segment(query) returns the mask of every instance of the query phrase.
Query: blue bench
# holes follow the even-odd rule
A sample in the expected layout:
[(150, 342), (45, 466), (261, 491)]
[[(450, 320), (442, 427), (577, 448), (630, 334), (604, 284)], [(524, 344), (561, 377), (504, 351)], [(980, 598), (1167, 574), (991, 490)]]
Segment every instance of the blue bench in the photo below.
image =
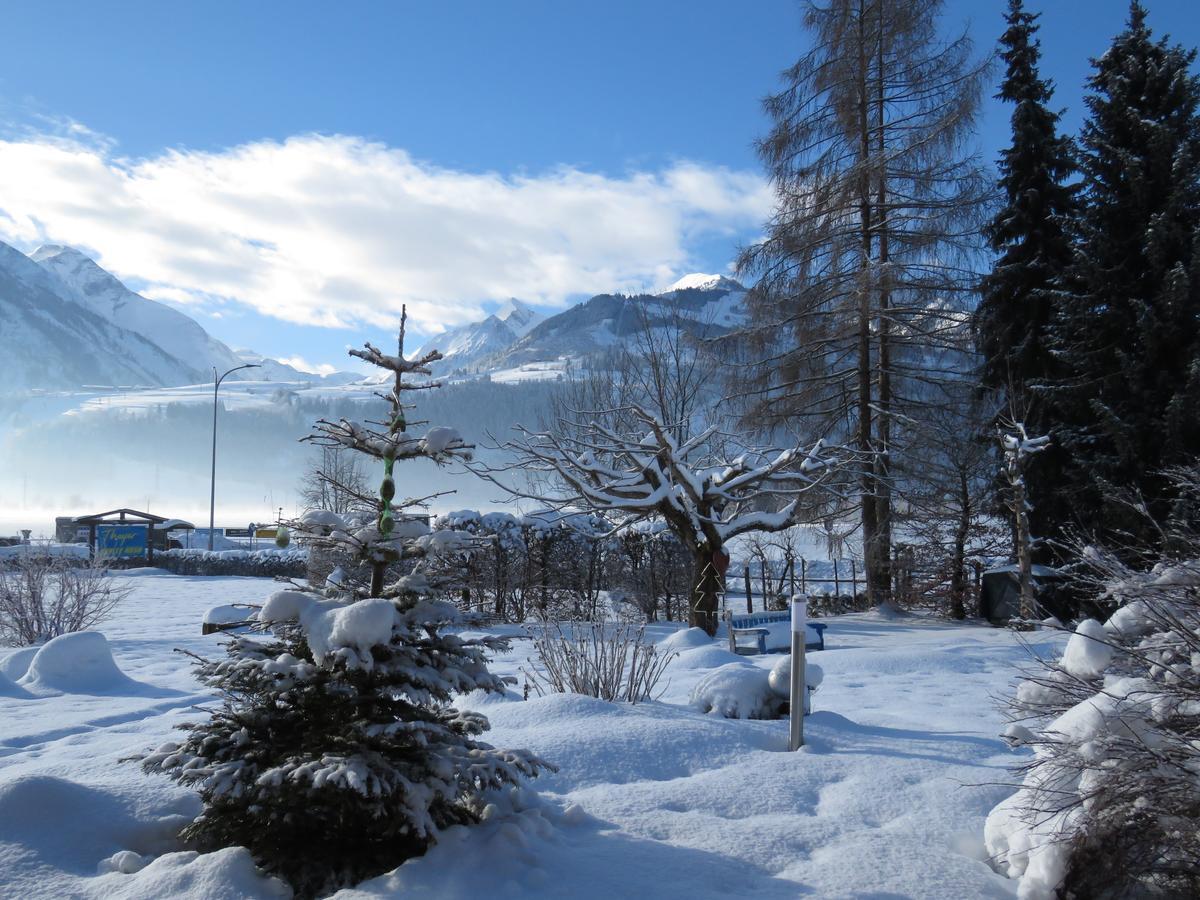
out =
[[(763, 612), (744, 615), (730, 615), (727, 619), (731, 652), (739, 652), (737, 641), (739, 637), (754, 637), (756, 653), (767, 653), (766, 639), (770, 631), (763, 626), (790, 622), (791, 618), (790, 610), (778, 612)], [(806, 650), (825, 650), (824, 635), (827, 625), (809, 620), (806, 624), (808, 629), (817, 634), (815, 639), (806, 631)]]

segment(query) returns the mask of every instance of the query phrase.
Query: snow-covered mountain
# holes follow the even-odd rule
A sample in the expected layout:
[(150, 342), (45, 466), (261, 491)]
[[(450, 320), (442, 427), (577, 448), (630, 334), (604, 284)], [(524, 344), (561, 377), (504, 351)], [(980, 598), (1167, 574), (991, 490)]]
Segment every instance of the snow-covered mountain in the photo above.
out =
[(722, 276), (696, 274), (683, 277), (661, 294), (623, 295), (606, 294), (593, 297), (530, 328), (526, 334), (500, 351), (479, 359), (473, 366), (474, 371), (493, 373), (524, 369), (541, 373), (543, 364), (564, 360), (575, 361), (604, 352), (628, 339), (643, 327), (659, 328), (675, 322), (694, 335), (710, 337), (729, 332), (744, 320), (742, 304), (746, 291), (739, 283)]
[(202, 326), (185, 314), (169, 306), (146, 298), (134, 292), (88, 257), (74, 248), (52, 244), (40, 247), (29, 258), (54, 274), (69, 290), (68, 298), (124, 329), (138, 334), (203, 374), (215, 368), (222, 372), (242, 363), (229, 347), (209, 335)]
[(511, 298), (495, 314), (514, 334), (518, 338), (522, 337), (544, 320), (545, 316), (515, 298)]
[(502, 352), (542, 322), (545, 317), (519, 300), (511, 299), (495, 313), (480, 321), (448, 329), (425, 342), (416, 352), (417, 357), (435, 348), (443, 354), (444, 360), (435, 367), (439, 373), (472, 370), (480, 360)]
[(681, 277), (661, 294), (669, 294), (677, 291), (694, 290), (708, 291), (745, 292), (741, 284), (734, 280), (725, 276), (699, 273), (693, 273)]
[(172, 387), (211, 381), (213, 368), (223, 371), (251, 361), (262, 366), (231, 375), (242, 380), (307, 382), (343, 384), (359, 377), (347, 372), (320, 377), (253, 353), (235, 351), (207, 333), (201, 325), (181, 311), (139, 295), (78, 250), (60, 245), (44, 245), (28, 256), (0, 242), (0, 391), (35, 389), (74, 389), (86, 385)]
[(0, 242), (0, 390), (77, 388), (89, 384), (155, 386), (194, 383), (202, 378), (199, 370), (144, 336), (122, 326), (77, 299), (73, 291), (57, 275), (9, 245)]
[(360, 381), (362, 376), (358, 373), (344, 372), (336, 372), (326, 375), (322, 375), (298, 369), (288, 363), (267, 357), (251, 349), (235, 349), (235, 353), (239, 363), (249, 363), (259, 366), (259, 370), (248, 370), (246, 380), (255, 380), (277, 382), (300, 382), (307, 381), (329, 386), (348, 384)]
[(648, 324), (653, 328), (677, 321), (695, 335), (712, 336), (729, 331), (743, 322), (745, 287), (725, 276), (697, 273), (684, 276), (659, 294), (623, 295), (599, 294), (548, 319), (515, 299), (484, 320), (446, 330), (425, 342), (418, 353), (437, 348), (446, 359), (435, 368), (437, 374), (485, 375), (505, 381), (540, 380), (557, 377), (569, 365), (608, 351)]

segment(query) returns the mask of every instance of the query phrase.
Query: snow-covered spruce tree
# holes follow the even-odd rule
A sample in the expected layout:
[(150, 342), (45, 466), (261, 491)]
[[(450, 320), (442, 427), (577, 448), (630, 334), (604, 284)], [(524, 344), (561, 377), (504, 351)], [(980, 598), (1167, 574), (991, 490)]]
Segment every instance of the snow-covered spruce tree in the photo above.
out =
[[(430, 428), (421, 436), (407, 430), (404, 374), (426, 374), (440, 353), (406, 361), (402, 318), (399, 355), (389, 356), (372, 347), (350, 353), (395, 374), (386, 421), (381, 427), (346, 420), (318, 422), (319, 441), (362, 453), (384, 462), (377, 521), (354, 530), (332, 511), (303, 519), (298, 529), (313, 539), (338, 544), (371, 566), (371, 585), (356, 592), (334, 585), (325, 592), (283, 590), (267, 600), (258, 617), (269, 634), (236, 637), (226, 645), (226, 659), (198, 661), (199, 679), (219, 692), (223, 701), (208, 720), (187, 725), (183, 743), (165, 745), (144, 759), (144, 767), (200, 789), (205, 809), (181, 834), (202, 850), (245, 845), (265, 869), (290, 881), (299, 896), (309, 897), (379, 874), (426, 850), (445, 827), (476, 821), (485, 807), (545, 765), (525, 751), (499, 751), (475, 739), (489, 726), (485, 717), (449, 706), (455, 692), (504, 690), (501, 680), (487, 671), (486, 655), (505, 644), (496, 638), (464, 639), (446, 630), (460, 618), (452, 604), (432, 600), (424, 563), (441, 549), (460, 549), (466, 536), (456, 532), (431, 533), (423, 521), (401, 513), (415, 501), (396, 501), (394, 463), (422, 458), (442, 462), (470, 451), (452, 428)], [(400, 562), (408, 572), (384, 583)]]
[[(1163, 474), (1179, 500), (1167, 524), (1149, 522), (1146, 528), (1159, 532), (1157, 547), (1132, 565), (1133, 549), (1080, 548), (1090, 589), (1117, 608), (1103, 624), (1091, 618), (1079, 623), (1059, 660), (1041, 662), (1017, 690), (1007, 735), (1014, 744), (1033, 747), (1034, 755), (1021, 769), (1023, 786), (989, 814), (985, 836), (990, 856), (1009, 876), (1021, 878), (1021, 898), (1189, 898), (1200, 896), (1200, 465)], [(1131, 514), (1147, 515), (1146, 503), (1127, 499)]]
[[(1081, 135), (1083, 186), (1080, 248), (1072, 275), (1078, 286), (1059, 316), (1056, 352), (1069, 371), (1051, 395), (1056, 438), (1067, 457), (1064, 475), (1054, 487), (1061, 503), (1085, 529), (1107, 535), (1117, 546), (1120, 534), (1147, 524), (1114, 500), (1124, 488), (1138, 491), (1150, 505), (1156, 521), (1164, 520), (1174, 500), (1162, 472), (1200, 457), (1200, 242), (1200, 76), (1195, 73), (1196, 51), (1153, 36), (1142, 3), (1132, 2), (1127, 26), (1094, 62), (1086, 102), (1089, 115)], [(1137, 534), (1139, 544), (1153, 537), (1153, 530)]]
[[(1055, 357), (1053, 322), (1066, 301), (1067, 277), (1074, 255), (1073, 236), (1078, 215), (1077, 188), (1068, 182), (1076, 171), (1072, 141), (1058, 131), (1061, 114), (1050, 109), (1054, 85), (1040, 75), (1039, 15), (1025, 10), (1022, 0), (1009, 0), (1000, 54), (1007, 67), (998, 98), (1012, 105), (1010, 145), (1001, 151), (998, 165), (1003, 203), (985, 230), (989, 245), (998, 256), (982, 283), (975, 321), (983, 385), (1004, 395), (1007, 404), (1035, 433), (1048, 434), (1055, 421), (1044, 396), (1049, 385), (1063, 379), (1063, 363)], [(1058, 490), (1065, 461), (1060, 444), (1049, 446), (1026, 478), (1031, 505), (1030, 524), (1038, 535), (1055, 538), (1072, 517)]]

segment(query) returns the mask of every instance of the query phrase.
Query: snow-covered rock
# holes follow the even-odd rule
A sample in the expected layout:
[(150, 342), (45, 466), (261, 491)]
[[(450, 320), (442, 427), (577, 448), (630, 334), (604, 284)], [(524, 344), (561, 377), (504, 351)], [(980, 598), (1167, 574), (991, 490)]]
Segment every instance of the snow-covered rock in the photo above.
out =
[(10, 651), (7, 655), (0, 659), (0, 673), (15, 682), (26, 675), (30, 664), (40, 648), (36, 646), (29, 646)]
[(71, 693), (94, 694), (114, 693), (143, 687), (123, 673), (114, 661), (108, 642), (103, 634), (91, 630), (60, 635), (41, 646), (31, 660), (28, 670), (18, 683), (33, 693)]
[[(706, 645), (681, 650), (671, 663), (672, 670), (689, 670), (714, 669), (727, 665), (751, 665), (747, 660), (714, 643)], [(659, 647), (671, 652), (665, 645), (665, 640)]]
[(32, 696), (27, 691), (0, 670), (0, 696), (16, 698)]
[(713, 639), (702, 628), (692, 627), (677, 631), (662, 640), (659, 645), (663, 651), (684, 651), (713, 644)]
[[(769, 674), (769, 683), (773, 691), (783, 699), (789, 699), (791, 686), (791, 666), (792, 658), (791, 654), (784, 654), (772, 667)], [(813, 691), (820, 687), (824, 679), (824, 672), (820, 664), (810, 661), (806, 655), (805, 666), (805, 683), (809, 690)]]

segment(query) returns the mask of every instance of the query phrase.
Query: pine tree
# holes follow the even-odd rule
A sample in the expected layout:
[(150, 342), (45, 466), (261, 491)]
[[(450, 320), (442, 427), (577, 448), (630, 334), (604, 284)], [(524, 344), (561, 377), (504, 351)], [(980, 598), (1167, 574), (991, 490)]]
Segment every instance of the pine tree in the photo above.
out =
[[(199, 788), (205, 809), (181, 834), (204, 851), (232, 845), (247, 846), (262, 867), (289, 880), (299, 896), (310, 897), (379, 874), (426, 850), (448, 826), (474, 822), (501, 788), (516, 785), (546, 764), (523, 751), (499, 751), (475, 739), (489, 726), (484, 716), (450, 707), (452, 694), (474, 690), (503, 691), (502, 681), (487, 671), (486, 654), (504, 648), (503, 639), (464, 639), (446, 630), (461, 620), (455, 606), (428, 597), (434, 581), (423, 566), (441, 551), (461, 551), (470, 536), (453, 531), (432, 533), (422, 519), (404, 513), (420, 501), (396, 499), (394, 463), (421, 458), (442, 462), (470, 451), (454, 430), (434, 426), (420, 436), (409, 433), (404, 392), (426, 386), (403, 382), (403, 374), (429, 374), (429, 364), (442, 357), (435, 350), (418, 360), (405, 360), (403, 319), (396, 357), (371, 347), (350, 353), (395, 374), (387, 419), (381, 426), (347, 420), (318, 422), (318, 443), (363, 453), (384, 463), (377, 520), (358, 524), (327, 510), (306, 514), (296, 526), (299, 535), (340, 546), (371, 567), (371, 587), (354, 594), (337, 585), (325, 591), (282, 591), (269, 598), (258, 615), (266, 634), (235, 637), (227, 646), (225, 660), (198, 660), (199, 680), (220, 692), (223, 702), (207, 721), (186, 725), (187, 737), (147, 756), (143, 766)], [(400, 563), (407, 572), (384, 584)]]
[(1058, 324), (1061, 358), (1069, 368), (1068, 378), (1054, 398), (1055, 412), (1063, 424), (1058, 433), (1070, 458), (1066, 490), (1078, 521), (1092, 530), (1144, 529), (1143, 519), (1129, 519), (1117, 504), (1105, 503), (1115, 488), (1133, 489), (1144, 495), (1157, 521), (1164, 521), (1173, 496), (1164, 469), (1193, 461), (1200, 452), (1200, 335), (1200, 117), (1200, 79), (1190, 70), (1197, 53), (1152, 38), (1141, 3), (1133, 2), (1127, 28), (1114, 39), (1111, 49), (1093, 63), (1082, 144), (1085, 181), (1080, 250), (1073, 272), (1079, 286)]

